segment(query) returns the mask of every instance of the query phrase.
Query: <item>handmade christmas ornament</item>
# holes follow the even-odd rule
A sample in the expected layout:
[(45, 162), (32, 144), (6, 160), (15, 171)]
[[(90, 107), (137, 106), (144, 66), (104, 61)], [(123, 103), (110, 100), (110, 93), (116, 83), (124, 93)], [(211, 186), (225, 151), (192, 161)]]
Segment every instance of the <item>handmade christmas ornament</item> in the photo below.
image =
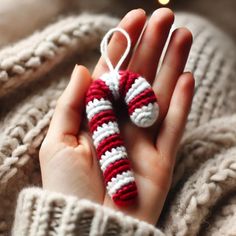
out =
[[(156, 97), (149, 83), (141, 76), (135, 73), (128, 71), (118, 71), (129, 52), (131, 47), (131, 41), (127, 32), (120, 28), (113, 28), (106, 34), (101, 43), (101, 53), (105, 60), (110, 71), (104, 74), (98, 79), (94, 80), (87, 93), (86, 100), (86, 112), (89, 123), (89, 127), (97, 153), (97, 155), (104, 178), (105, 183), (108, 193), (117, 205), (122, 206), (132, 204), (137, 196), (137, 187), (135, 183), (135, 179), (131, 168), (124, 142), (121, 137), (116, 115), (113, 109), (114, 101), (122, 98), (127, 105), (130, 120), (136, 125), (140, 127), (148, 127), (154, 124), (159, 114), (159, 107), (157, 103)], [(108, 56), (108, 51), (107, 49), (109, 37), (116, 31), (120, 32), (127, 38), (127, 47), (123, 55), (120, 60), (114, 68)]]

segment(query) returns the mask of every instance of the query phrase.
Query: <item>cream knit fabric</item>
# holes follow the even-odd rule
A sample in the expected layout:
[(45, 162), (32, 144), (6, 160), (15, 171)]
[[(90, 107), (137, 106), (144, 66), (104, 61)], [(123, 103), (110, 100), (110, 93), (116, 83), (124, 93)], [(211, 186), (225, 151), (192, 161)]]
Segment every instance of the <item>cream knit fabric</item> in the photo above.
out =
[[(59, 236), (70, 235), (145, 235), (161, 236), (165, 235), (151, 225), (125, 215), (120, 212), (115, 212), (108, 208), (102, 207), (98, 204), (92, 203), (86, 200), (79, 200), (76, 198), (71, 196), (67, 196), (57, 193), (52, 193), (35, 188), (23, 190), (18, 200), (18, 208), (16, 211), (16, 219), (18, 219), (15, 224), (13, 230), (13, 235), (57, 235)], [(24, 224), (21, 219), (24, 218)]]
[[(39, 147), (44, 137), (55, 107), (56, 101), (68, 82), (69, 71), (75, 60), (92, 68), (98, 56), (96, 52), (102, 37), (107, 30), (117, 24), (117, 19), (102, 15), (83, 15), (78, 17), (69, 17), (49, 26), (44, 30), (18, 43), (13, 47), (3, 49), (0, 53), (0, 95), (1, 99), (0, 128), (0, 234), (9, 236), (15, 213), (14, 235), (89, 235), (134, 235), (163, 235), (160, 231), (147, 224), (87, 201), (79, 201), (75, 198), (55, 193), (46, 192), (38, 188), (27, 188), (20, 193), (16, 211), (15, 207), (18, 194), (24, 187), (33, 185), (41, 186), (40, 173), (38, 158)], [(235, 45), (222, 33), (208, 22), (198, 17), (182, 13), (177, 15), (176, 26), (187, 26), (194, 33), (194, 42), (186, 69), (194, 73), (196, 80), (195, 94), (185, 133), (179, 151), (171, 190), (158, 225), (165, 235), (236, 235), (235, 221), (236, 215), (236, 68)]]
[(0, 48), (12, 42), (16, 42), (18, 39), (30, 34), (33, 30), (37, 28), (41, 28), (47, 24), (48, 22), (53, 21), (63, 10), (63, 12), (67, 11), (71, 4), (69, 4), (64, 0), (57, 0), (51, 1), (43, 0), (37, 1), (39, 0), (23, 0), (19, 1), (13, 0), (1, 0), (0, 15), (0, 35), (1, 33), (0, 41)]

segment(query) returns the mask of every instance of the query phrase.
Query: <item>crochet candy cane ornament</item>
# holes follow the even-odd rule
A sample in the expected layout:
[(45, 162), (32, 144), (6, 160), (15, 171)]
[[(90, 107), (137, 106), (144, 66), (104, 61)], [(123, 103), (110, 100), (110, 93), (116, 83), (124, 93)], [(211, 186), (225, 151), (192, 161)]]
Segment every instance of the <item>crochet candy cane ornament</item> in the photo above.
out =
[[(137, 74), (129, 71), (118, 71), (129, 52), (131, 47), (131, 41), (127, 32), (120, 28), (113, 28), (106, 34), (101, 43), (101, 53), (107, 64), (110, 72), (103, 74), (100, 78), (93, 81), (87, 93), (86, 100), (86, 111), (90, 129), (100, 165), (104, 178), (105, 183), (108, 193), (116, 204), (120, 206), (124, 206), (133, 203), (137, 195), (137, 189), (133, 173), (131, 169), (124, 143), (120, 135), (120, 131), (118, 126), (117, 119), (113, 107), (114, 101), (122, 97), (127, 105), (130, 118), (134, 124), (140, 127), (150, 127), (156, 120), (159, 113), (159, 107), (157, 103), (156, 97), (149, 83), (144, 78)], [(108, 41), (110, 37), (116, 31), (120, 32), (127, 38), (127, 46), (126, 50), (115, 68), (113, 66), (108, 56), (107, 49)]]

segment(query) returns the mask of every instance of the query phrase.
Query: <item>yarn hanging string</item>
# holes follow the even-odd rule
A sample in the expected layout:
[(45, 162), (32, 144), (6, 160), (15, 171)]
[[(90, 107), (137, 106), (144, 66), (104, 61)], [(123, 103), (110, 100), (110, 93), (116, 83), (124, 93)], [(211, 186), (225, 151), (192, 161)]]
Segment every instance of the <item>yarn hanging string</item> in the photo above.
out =
[[(96, 150), (98, 159), (104, 179), (106, 188), (109, 195), (118, 206), (126, 206), (134, 203), (138, 195), (138, 191), (136, 186), (134, 174), (131, 168), (124, 142), (121, 136), (116, 115), (113, 108), (114, 101), (121, 97), (128, 107), (128, 111), (131, 121), (136, 125), (140, 127), (148, 127), (154, 124), (159, 114), (159, 107), (154, 93), (149, 83), (139, 74), (128, 71), (120, 71), (120, 67), (128, 55), (131, 47), (131, 40), (127, 32), (120, 28), (114, 28), (107, 32), (101, 43), (101, 53), (110, 71), (102, 75), (93, 81), (86, 95), (86, 111), (90, 130)], [(117, 31), (122, 33), (127, 40), (127, 48), (114, 68), (108, 56), (108, 41), (111, 35)]]

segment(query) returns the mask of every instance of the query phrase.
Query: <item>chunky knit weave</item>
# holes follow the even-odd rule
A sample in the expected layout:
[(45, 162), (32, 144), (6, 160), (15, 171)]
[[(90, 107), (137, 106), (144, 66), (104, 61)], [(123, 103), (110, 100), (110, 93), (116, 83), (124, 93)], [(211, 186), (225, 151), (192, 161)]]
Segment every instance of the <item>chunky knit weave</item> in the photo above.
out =
[(58, 193), (52, 193), (36, 188), (31, 188), (30, 191), (23, 191), (18, 201), (19, 201), (16, 217), (24, 217), (28, 222), (22, 225), (20, 221), (16, 222), (13, 229), (13, 235), (28, 235), (32, 236), (39, 235), (46, 235), (45, 232), (49, 232), (53, 235), (63, 236), (68, 235), (144, 235), (163, 236), (163, 234), (153, 226), (146, 223), (125, 215), (120, 212), (116, 212), (110, 209), (88, 201), (84, 200), (79, 201), (76, 197), (63, 195)]
[[(175, 25), (188, 26), (194, 35), (194, 41), (186, 69), (194, 73), (196, 80), (195, 94), (185, 133), (179, 151), (173, 180), (173, 184), (158, 225), (166, 235), (235, 235), (236, 187), (236, 114), (235, 100), (236, 96), (236, 62), (235, 47), (227, 37), (212, 25), (198, 17), (184, 14), (177, 14)], [(21, 189), (30, 185), (36, 185), (41, 186), (38, 158), (39, 147), (44, 137), (55, 107), (56, 101), (68, 82), (68, 75), (61, 74), (69, 66), (65, 62), (73, 56), (84, 59), (83, 64), (92, 67), (97, 58), (91, 61), (95, 53), (88, 50), (98, 47), (102, 37), (107, 30), (117, 24), (117, 20), (106, 16), (87, 15), (78, 17), (70, 17), (50, 26), (41, 32), (16, 44), (13, 48), (3, 49), (0, 53), (0, 92), (1, 96), (0, 127), (1, 132), (0, 141), (0, 231), (1, 235), (9, 235), (13, 221), (17, 196)], [(105, 232), (109, 235), (131, 235), (135, 233), (139, 235), (162, 234), (149, 225), (130, 218), (128, 219), (118, 213), (104, 209), (88, 201), (78, 201), (69, 197), (29, 188), (21, 192), (18, 201), (14, 231), (15, 235), (23, 235), (18, 232), (34, 232), (30, 235), (61, 235), (54, 232), (71, 232), (66, 235), (75, 235), (79, 231), (81, 236), (96, 232)], [(59, 63), (63, 63), (63, 70), (57, 69), (51, 70)], [(43, 224), (51, 216), (50, 226)], [(86, 50), (87, 58), (82, 51)], [(35, 233), (37, 227), (41, 228)]]

